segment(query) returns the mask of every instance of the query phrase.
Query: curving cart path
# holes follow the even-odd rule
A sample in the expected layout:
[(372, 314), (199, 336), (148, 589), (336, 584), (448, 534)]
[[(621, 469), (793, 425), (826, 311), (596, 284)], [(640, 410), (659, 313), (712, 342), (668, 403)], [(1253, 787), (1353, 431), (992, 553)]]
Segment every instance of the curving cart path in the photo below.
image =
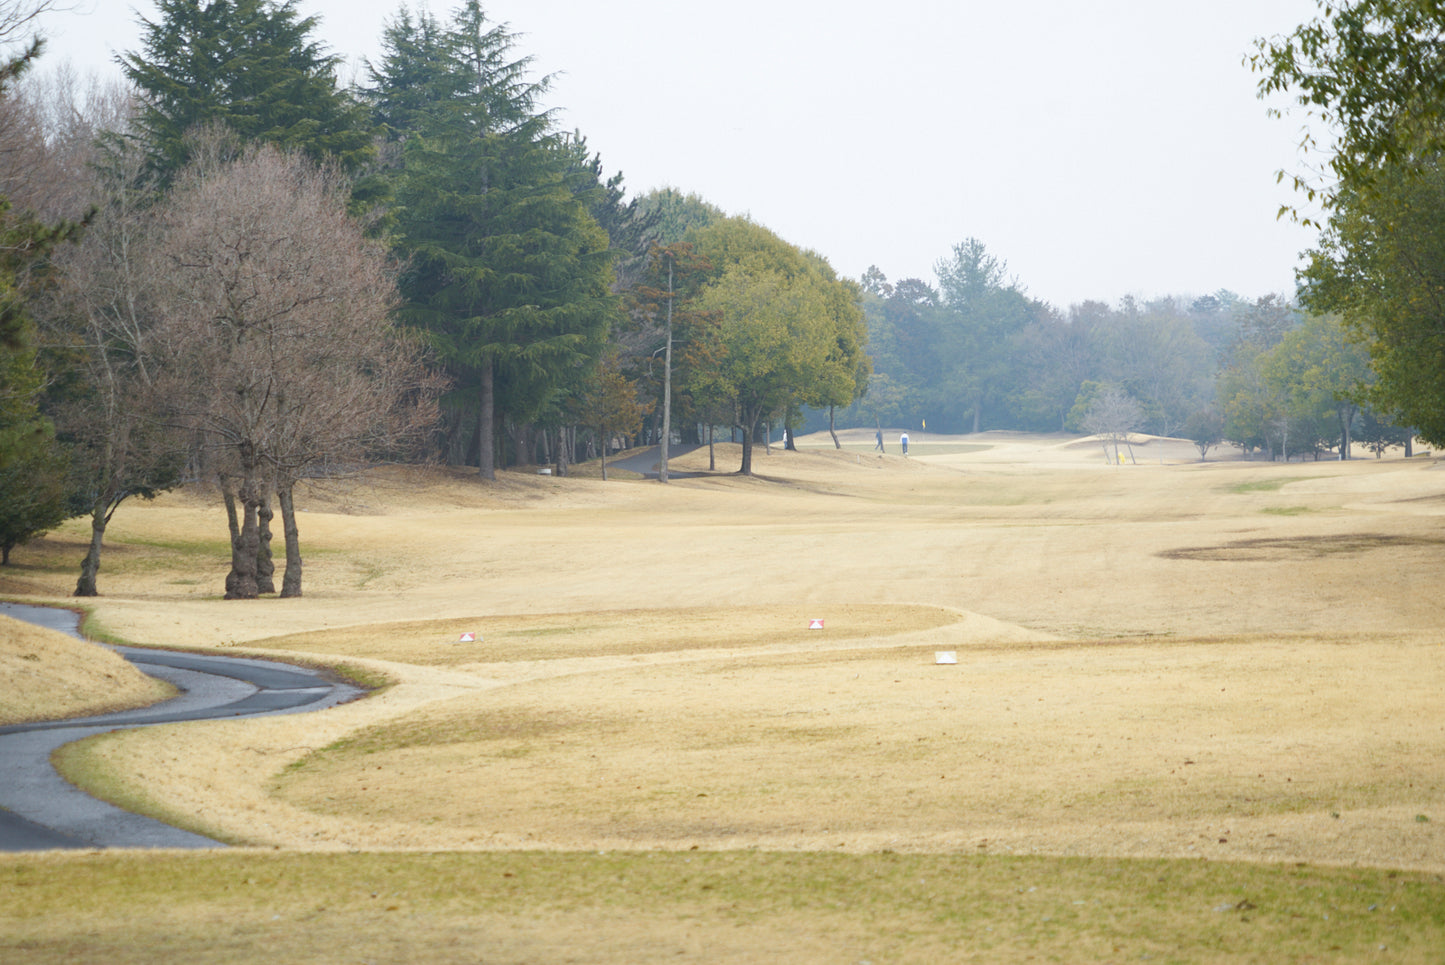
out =
[[(123, 647), (112, 648), (144, 672), (169, 682), (182, 692), (178, 696), (154, 706), (99, 716), (0, 727), (0, 852), (60, 848), (222, 848), (224, 844), (127, 811), (96, 799), (63, 780), (50, 763), (51, 754), (60, 746), (90, 736), (125, 728), (175, 722), (304, 712), (324, 709), (362, 696), (363, 690), (327, 677), (322, 672), (271, 661)], [(78, 636), (79, 615), (68, 610), (0, 603), (1, 614)]]

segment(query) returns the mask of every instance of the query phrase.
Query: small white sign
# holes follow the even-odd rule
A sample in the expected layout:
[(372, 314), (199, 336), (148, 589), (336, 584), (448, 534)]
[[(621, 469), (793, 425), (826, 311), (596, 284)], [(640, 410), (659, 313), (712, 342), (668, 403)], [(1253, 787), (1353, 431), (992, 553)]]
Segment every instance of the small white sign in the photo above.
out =
[(936, 664), (941, 665), (952, 665), (957, 664), (956, 652), (948, 651), (946, 652), (935, 652)]
[(464, 643), (469, 642), (474, 642), (478, 639), (474, 632), (465, 632), (460, 635), (458, 642)]
[(809, 630), (820, 630), (824, 629), (824, 619), (810, 619)]

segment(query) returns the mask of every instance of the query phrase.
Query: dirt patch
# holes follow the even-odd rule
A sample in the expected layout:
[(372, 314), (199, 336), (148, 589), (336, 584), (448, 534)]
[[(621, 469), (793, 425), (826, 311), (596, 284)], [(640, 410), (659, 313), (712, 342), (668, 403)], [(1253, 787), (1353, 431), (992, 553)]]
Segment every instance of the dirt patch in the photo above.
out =
[(1380, 551), (1397, 552), (1404, 549), (1445, 547), (1445, 538), (1390, 534), (1349, 534), (1299, 537), (1245, 539), (1208, 547), (1190, 547), (1165, 551), (1158, 554), (1161, 558), (1170, 559), (1229, 562), (1261, 562), (1298, 560), (1329, 556), (1359, 556)]

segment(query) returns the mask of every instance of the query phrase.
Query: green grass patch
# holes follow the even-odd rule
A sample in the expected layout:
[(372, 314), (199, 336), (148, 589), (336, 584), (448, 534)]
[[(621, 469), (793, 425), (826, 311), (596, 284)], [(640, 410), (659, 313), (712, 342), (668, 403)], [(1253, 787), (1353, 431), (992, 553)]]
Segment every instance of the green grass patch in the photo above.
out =
[(189, 854), (124, 852), (0, 855), (0, 959), (36, 965), (76, 961), (221, 963), (268, 960), (281, 948), (287, 961), (487, 962), (569, 961), (649, 963), (666, 961), (913, 962), (1065, 961), (1435, 963), (1445, 942), (1445, 883), (1436, 875), (1378, 870), (1201, 862), (955, 855), (722, 852), (294, 854), (237, 851)]
[(186, 556), (203, 556), (209, 558), (220, 557), (226, 560), (230, 560), (231, 546), (229, 539), (162, 539), (133, 535), (121, 540), (115, 540), (113, 546), (142, 547), (165, 550), (169, 552)]
[(1280, 516), (1296, 516), (1318, 511), (1313, 508), (1306, 506), (1288, 506), (1286, 507), (1266, 507), (1260, 510), (1263, 513)]
[(1262, 492), (1274, 492), (1278, 491), (1288, 484), (1293, 482), (1305, 480), (1314, 477), (1290, 476), (1276, 479), (1255, 481), (1236, 484), (1226, 488), (1227, 493), (1244, 494)]

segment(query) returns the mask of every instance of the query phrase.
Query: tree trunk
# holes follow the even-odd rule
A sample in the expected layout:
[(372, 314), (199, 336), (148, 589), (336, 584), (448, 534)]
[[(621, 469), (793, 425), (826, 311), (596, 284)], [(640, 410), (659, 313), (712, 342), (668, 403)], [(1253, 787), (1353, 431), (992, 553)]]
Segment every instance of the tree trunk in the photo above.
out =
[(238, 529), (233, 521), (232, 566), (225, 583), (225, 599), (255, 599), (258, 595), (256, 569), (259, 546), (258, 512), (260, 501), (255, 449), (253, 444), (247, 443), (239, 447), (242, 470), (242, 479), (238, 495), (242, 517)]
[(479, 473), (482, 478), (488, 480), (496, 480), (495, 460), (495, 418), (494, 397), (495, 365), (493, 361), (489, 360), (482, 364), (479, 393), (480, 411), (478, 428), (479, 448)]
[(841, 445), (835, 429), (835, 407), (830, 404), (829, 411), (829, 431), (835, 445), (835, 449), (841, 450)]
[(280, 597), (285, 598), (293, 598), (302, 596), (302, 573), (303, 565), (299, 547), (299, 532), (296, 523), (292, 487), (288, 482), (284, 487), (278, 485), (277, 497), (282, 513), (285, 550), (285, 566)]
[(103, 536), (112, 513), (124, 497), (117, 498), (118, 482), (125, 475), (126, 461), (125, 456), (128, 449), (130, 436), (130, 422), (126, 421), (116, 436), (107, 438), (102, 455), (104, 477), (107, 481), (103, 491), (98, 494), (91, 506), (91, 540), (87, 553), (82, 562), (74, 597), (98, 597), (97, 579), (103, 544)]
[(232, 477), (221, 475), (219, 480), (223, 496), (223, 500), (227, 514), (230, 538), (233, 545), (240, 539), (240, 525), (234, 481)]
[(272, 535), (271, 524), (274, 514), (269, 493), (263, 489), (258, 505), (258, 544), (256, 578), (258, 594), (272, 594), (276, 592), (274, 577), (275, 566), (271, 546)]
[(101, 557), (103, 538), (108, 519), (104, 504), (92, 508), (91, 519), (91, 537), (89, 549), (81, 565), (81, 573), (74, 592), (75, 597), (98, 597), (97, 576)]
[(602, 481), (607, 481), (608, 477), (607, 472), (607, 465), (606, 460), (609, 437), (604, 435), (601, 440), (600, 446), (601, 460)]
[(752, 476), (752, 459), (755, 437), (759, 430), (762, 417), (761, 411), (751, 411), (746, 407), (740, 407), (740, 414), (743, 418), (738, 428), (741, 432), (742, 440), (742, 459), (739, 474)]
[(972, 428), (972, 433), (976, 434), (980, 432), (981, 424), (981, 400), (974, 405)]
[(1341, 426), (1341, 443), (1340, 460), (1347, 460), (1351, 458), (1351, 443), (1350, 426), (1353, 415), (1353, 407), (1346, 403), (1341, 403), (1336, 406)]
[(555, 472), (560, 477), (564, 477), (568, 474), (570, 458), (569, 447), (569, 434), (568, 427), (564, 425), (558, 428), (558, 437), (555, 454), (556, 458)]
[(716, 471), (715, 450), (714, 441), (715, 443), (715, 427), (710, 424), (707, 428), (708, 439), (707, 440), (709, 455), (709, 471)]

